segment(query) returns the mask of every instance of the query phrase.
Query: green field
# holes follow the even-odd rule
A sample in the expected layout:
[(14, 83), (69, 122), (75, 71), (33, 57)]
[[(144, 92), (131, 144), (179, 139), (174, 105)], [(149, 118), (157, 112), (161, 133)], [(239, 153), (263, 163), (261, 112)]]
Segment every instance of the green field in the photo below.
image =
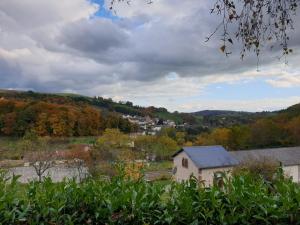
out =
[[(20, 158), (21, 154), (20, 150), (20, 146), (23, 140), (22, 138), (10, 137), (0, 137), (0, 160), (8, 159), (15, 160), (21, 159)], [(54, 138), (52, 137), (48, 143), (47, 148), (47, 149), (54, 150), (64, 150), (70, 148), (72, 145), (77, 144), (94, 144), (97, 138), (98, 137), (78, 137), (58, 138)]]

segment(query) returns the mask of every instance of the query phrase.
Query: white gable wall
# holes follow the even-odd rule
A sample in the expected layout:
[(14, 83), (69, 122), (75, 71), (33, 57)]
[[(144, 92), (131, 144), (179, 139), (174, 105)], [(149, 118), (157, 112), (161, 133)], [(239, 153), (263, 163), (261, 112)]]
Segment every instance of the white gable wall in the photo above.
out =
[(285, 175), (288, 177), (292, 177), (292, 180), (297, 183), (300, 182), (299, 172), (300, 168), (298, 165), (295, 165), (291, 166), (283, 166), (283, 170)]
[[(197, 178), (198, 178), (198, 169), (197, 167), (188, 156), (184, 151), (181, 152), (173, 158), (173, 163), (175, 168), (176, 166), (177, 170), (174, 176), (175, 180), (179, 182), (188, 180), (192, 174), (193, 175)], [(188, 159), (188, 168), (183, 167), (182, 164), (182, 159), (184, 158)]]
[(222, 167), (218, 168), (214, 168), (202, 169), (201, 176), (204, 183), (206, 187), (211, 186), (213, 185), (214, 177), (215, 173), (220, 172), (224, 172), (229, 173), (226, 175), (230, 176), (230, 172), (231, 172), (233, 167)]

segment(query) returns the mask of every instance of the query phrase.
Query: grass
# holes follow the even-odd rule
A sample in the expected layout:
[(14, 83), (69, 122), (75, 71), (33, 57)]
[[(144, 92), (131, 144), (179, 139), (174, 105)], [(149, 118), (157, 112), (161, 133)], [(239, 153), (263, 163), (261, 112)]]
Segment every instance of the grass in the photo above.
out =
[(150, 162), (150, 165), (145, 168), (146, 173), (147, 172), (154, 171), (171, 170), (173, 166), (173, 162), (171, 161), (161, 161), (159, 162)]
[[(12, 137), (0, 137), (0, 160), (8, 159), (13, 160), (19, 160), (21, 157), (21, 150), (20, 152), (19, 147), (22, 141), (22, 138)], [(76, 144), (92, 144), (96, 142), (97, 137), (72, 137), (68, 138), (51, 138), (47, 147), (48, 149), (53, 150), (63, 150), (68, 149), (69, 146)]]

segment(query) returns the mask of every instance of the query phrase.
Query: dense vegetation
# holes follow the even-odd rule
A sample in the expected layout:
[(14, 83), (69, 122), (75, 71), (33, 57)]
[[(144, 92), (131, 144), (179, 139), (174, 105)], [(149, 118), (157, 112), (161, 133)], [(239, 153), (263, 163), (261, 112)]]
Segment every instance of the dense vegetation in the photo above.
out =
[(197, 137), (194, 143), (200, 145), (220, 144), (232, 150), (241, 149), (275, 147), (300, 145), (300, 103), (299, 105), (295, 105), (285, 110), (283, 110), (274, 115), (258, 119), (249, 124), (243, 125), (235, 125), (230, 127), (216, 128), (209, 132), (203, 133)]
[(81, 136), (95, 136), (100, 134), (107, 128), (118, 128), (125, 132), (132, 132), (138, 128), (128, 121), (129, 120), (122, 119), (120, 115), (114, 113), (102, 114), (100, 110), (85, 104), (78, 105), (62, 103), (51, 103), (43, 101), (24, 100), (0, 99), (0, 135), (5, 136), (22, 136), (29, 131), (33, 131), (40, 136), (54, 136), (58, 137)]
[(0, 98), (2, 97), (8, 99), (23, 101), (40, 101), (57, 104), (77, 105), (81, 105), (83, 104), (99, 108), (105, 111), (114, 112), (135, 116), (145, 116), (156, 117), (165, 120), (173, 120), (177, 124), (181, 124), (185, 123), (188, 124), (187, 130), (192, 133), (196, 133), (205, 130), (206, 127), (211, 128), (211, 127), (228, 126), (234, 124), (247, 123), (262, 115), (262, 116), (269, 113), (258, 113), (256, 114), (243, 112), (221, 111), (202, 111), (194, 113), (188, 113), (170, 112), (166, 109), (162, 107), (159, 108), (151, 106), (147, 107), (136, 106), (131, 102), (115, 102), (111, 99), (107, 99), (100, 97), (90, 97), (73, 94), (58, 94), (38, 93), (30, 91), (25, 92), (15, 91), (0, 90)]
[(55, 184), (48, 179), (41, 183), (32, 182), (27, 185), (20, 185), (14, 177), (10, 183), (2, 177), (0, 181), (0, 224), (30, 224), (34, 225), (43, 224), (139, 224), (229, 224), (241, 225), (246, 224), (299, 224), (300, 218), (300, 186), (280, 177), (271, 184), (259, 178), (244, 174), (233, 178), (222, 187), (215, 186), (210, 188), (203, 188), (193, 179), (186, 183), (179, 184), (171, 182), (167, 184), (157, 183), (149, 183), (142, 180), (135, 181), (126, 179), (120, 176), (104, 181), (90, 179), (81, 183), (73, 181), (66, 181)]
[(36, 101), (41, 101), (58, 104), (79, 105), (83, 104), (103, 109), (103, 110), (111, 112), (115, 112), (129, 115), (158, 117), (165, 120), (170, 119), (178, 123), (184, 122), (184, 117), (179, 113), (170, 113), (166, 108), (146, 107), (136, 106), (131, 102), (114, 102), (111, 98), (106, 99), (101, 97), (89, 97), (80, 95), (72, 94), (60, 94), (38, 93), (30, 91), (25, 92), (17, 91), (0, 90), (0, 98), (2, 97), (7, 99)]

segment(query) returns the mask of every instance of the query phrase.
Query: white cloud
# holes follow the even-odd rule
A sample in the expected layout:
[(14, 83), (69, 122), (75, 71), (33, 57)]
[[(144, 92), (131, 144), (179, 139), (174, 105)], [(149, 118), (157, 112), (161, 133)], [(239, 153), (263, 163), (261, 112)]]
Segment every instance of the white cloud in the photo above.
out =
[[(70, 22), (86, 18), (88, 18), (95, 13), (98, 9), (98, 5), (93, 4), (89, 1), (83, 0), (63, 0), (59, 1), (39, 0), (1, 0), (0, 4), (1, 14), (5, 18), (15, 24), (18, 28), (23, 30), (33, 28), (50, 25), (51, 24), (63, 23)], [(0, 23), (9, 30), (9, 27), (5, 26), (8, 23)]]
[(201, 101), (194, 102), (190, 102), (183, 104), (177, 107), (182, 111), (189, 112), (209, 109), (212, 110), (226, 110), (247, 111), (251, 112), (268, 111), (273, 111), (283, 109), (300, 102), (300, 96), (292, 96), (285, 98), (268, 98), (249, 100), (219, 100), (209, 101), (201, 99)]
[(271, 80), (267, 80), (267, 84), (268, 83), (275, 87), (282, 88), (299, 87), (300, 87), (300, 75), (292, 76), (294, 75), (283, 75), (275, 79)]
[[(259, 78), (263, 79), (273, 86), (284, 87), (299, 85), (299, 54), (291, 58), (293, 70), (289, 69), (283, 70), (275, 57), (276, 53), (267, 52), (267, 57), (263, 57), (261, 63), (261, 73), (256, 72), (256, 57), (248, 57), (244, 62), (240, 61), (238, 51), (233, 49), (237, 53), (226, 59), (218, 50), (219, 42), (218, 37), (208, 43), (204, 43), (205, 38), (214, 28), (218, 21), (208, 13), (211, 1), (187, 0), (157, 0), (148, 6), (147, 1), (134, 0), (130, 6), (126, 4), (119, 4), (116, 9), (117, 13), (121, 18), (111, 21), (106, 18), (101, 18), (92, 16), (99, 9), (98, 5), (86, 0), (63, 0), (59, 1), (39, 0), (1, 0), (0, 5), (0, 88), (33, 89), (37, 91), (44, 91), (61, 92), (66, 91), (91, 95), (100, 95), (119, 99), (130, 100), (139, 104), (165, 106), (173, 110), (179, 109), (186, 110), (196, 109), (197, 104), (189, 107), (190, 103), (179, 105), (183, 101), (200, 96), (208, 85), (213, 84), (244, 82)], [(226, 106), (220, 101), (215, 104), (201, 100), (205, 106)], [(233, 101), (232, 106), (239, 103), (241, 108), (245, 108), (242, 103)], [(278, 104), (286, 104), (278, 100)], [(264, 102), (272, 107), (272, 103)]]

